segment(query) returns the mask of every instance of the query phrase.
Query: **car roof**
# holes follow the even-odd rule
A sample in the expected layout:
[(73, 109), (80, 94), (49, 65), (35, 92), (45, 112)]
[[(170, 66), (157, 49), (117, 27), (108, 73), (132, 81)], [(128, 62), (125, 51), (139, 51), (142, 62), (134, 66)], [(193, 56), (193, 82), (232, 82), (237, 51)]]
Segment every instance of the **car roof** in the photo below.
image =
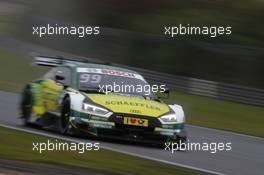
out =
[(113, 66), (101, 64), (88, 63), (76, 62), (71, 62), (73, 63), (69, 63), (65, 65), (76, 68), (90, 68), (105, 69), (114, 70), (127, 72), (136, 74), (140, 74), (137, 72), (129, 69)]

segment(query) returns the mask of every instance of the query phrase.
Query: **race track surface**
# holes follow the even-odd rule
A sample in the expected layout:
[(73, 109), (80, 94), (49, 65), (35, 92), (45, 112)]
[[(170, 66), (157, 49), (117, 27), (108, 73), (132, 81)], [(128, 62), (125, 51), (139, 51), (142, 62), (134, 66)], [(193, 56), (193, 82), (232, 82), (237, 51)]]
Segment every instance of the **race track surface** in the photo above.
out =
[[(109, 142), (100, 142), (101, 147), (104, 148), (121, 152), (128, 154), (155, 160), (171, 164), (209, 172), (216, 174), (220, 174), (243, 175), (241, 174), (259, 175), (263, 174), (264, 156), (264, 139), (260, 138), (242, 135), (233, 133), (187, 125), (188, 136), (189, 142), (200, 142), (198, 143), (207, 142), (209, 143), (214, 142), (232, 142), (232, 151), (218, 151), (217, 153), (213, 154), (208, 151), (195, 151), (177, 152), (171, 153), (162, 149), (143, 146)], [(58, 138), (66, 138), (66, 137), (54, 132), (41, 130), (22, 126), (21, 121), (16, 118), (19, 98), (17, 94), (0, 91), (0, 112), (1, 110), (0, 124), (3, 125), (25, 130)], [(86, 139), (74, 138), (69, 138), (74, 141), (91, 142), (95, 142)]]

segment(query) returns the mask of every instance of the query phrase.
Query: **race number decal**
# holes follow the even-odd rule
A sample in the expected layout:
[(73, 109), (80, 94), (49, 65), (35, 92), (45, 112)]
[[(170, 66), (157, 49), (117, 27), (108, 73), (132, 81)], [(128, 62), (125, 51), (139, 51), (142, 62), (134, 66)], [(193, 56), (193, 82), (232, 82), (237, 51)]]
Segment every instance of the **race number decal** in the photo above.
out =
[(97, 84), (101, 82), (101, 75), (97, 74), (81, 74), (80, 77), (80, 83), (88, 83)]

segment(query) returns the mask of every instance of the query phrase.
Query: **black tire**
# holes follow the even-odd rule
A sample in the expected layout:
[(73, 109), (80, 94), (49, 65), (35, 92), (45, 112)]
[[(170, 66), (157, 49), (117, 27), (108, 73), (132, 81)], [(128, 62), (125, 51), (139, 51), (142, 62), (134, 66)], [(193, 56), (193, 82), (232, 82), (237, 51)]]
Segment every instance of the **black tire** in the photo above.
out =
[(187, 133), (185, 130), (180, 134), (182, 135), (179, 135), (175, 138), (177, 139), (173, 139), (169, 138), (164, 142), (161, 142), (159, 145), (160, 148), (164, 148), (164, 146), (168, 143), (175, 143), (179, 144), (182, 143), (186, 143), (187, 141)]
[(30, 121), (32, 113), (33, 96), (31, 91), (30, 87), (26, 87), (24, 90), (22, 97), (21, 104), (21, 111), (22, 115), (21, 117), (23, 120), (24, 125), (29, 126), (31, 124)]
[(187, 131), (184, 129), (177, 137), (176, 142), (179, 143), (186, 143), (187, 141)]
[(70, 99), (67, 95), (63, 101), (62, 105), (61, 114), (59, 121), (59, 129), (61, 134), (67, 134), (69, 129), (70, 122), (69, 121), (71, 114), (70, 103)]
[(177, 140), (177, 143), (186, 143), (187, 141), (187, 137), (185, 136), (181, 137), (180, 136)]

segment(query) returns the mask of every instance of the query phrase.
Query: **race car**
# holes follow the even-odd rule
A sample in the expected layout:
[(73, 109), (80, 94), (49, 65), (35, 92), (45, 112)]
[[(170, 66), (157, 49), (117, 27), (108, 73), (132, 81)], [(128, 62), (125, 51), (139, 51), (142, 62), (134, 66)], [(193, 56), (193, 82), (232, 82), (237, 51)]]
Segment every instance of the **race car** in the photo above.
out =
[(67, 59), (41, 56), (37, 56), (34, 59), (34, 65), (49, 66), (53, 67), (42, 78), (27, 84), (23, 90), (20, 106), (20, 113), (25, 125), (29, 125), (33, 123), (46, 127), (53, 127), (63, 134), (72, 134), (79, 133), (97, 137), (117, 139), (153, 143), (157, 143), (186, 141), (186, 132), (184, 127), (185, 121), (185, 116), (182, 106), (175, 104), (168, 105), (165, 103), (152, 92), (144, 92), (143, 87), (142, 91), (126, 91), (120, 87), (118, 92), (108, 87), (117, 86), (122, 87), (127, 86), (131, 87), (136, 86), (150, 86), (148, 82), (137, 72), (127, 69), (104, 64), (98, 64)]

